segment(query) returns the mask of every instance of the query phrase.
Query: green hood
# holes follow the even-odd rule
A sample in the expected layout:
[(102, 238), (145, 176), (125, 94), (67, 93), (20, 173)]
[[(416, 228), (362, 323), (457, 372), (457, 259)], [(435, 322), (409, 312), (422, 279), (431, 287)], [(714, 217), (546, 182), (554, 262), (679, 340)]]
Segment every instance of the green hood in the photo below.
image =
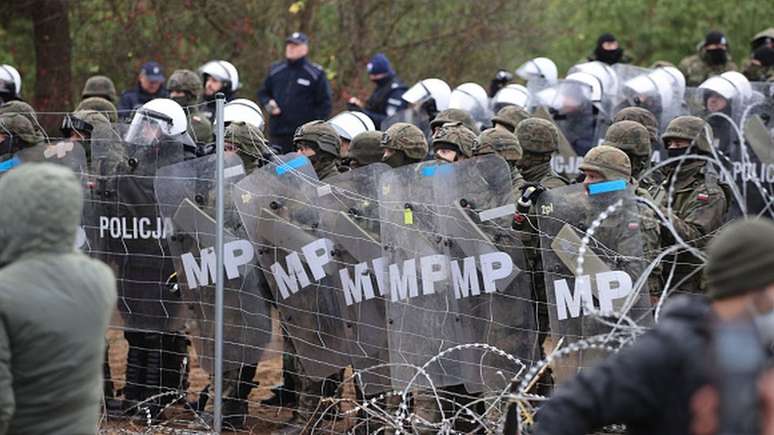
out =
[(38, 254), (65, 253), (73, 251), (83, 204), (83, 192), (76, 177), (68, 168), (46, 163), (28, 163), (10, 171), (0, 179), (0, 220), (3, 224), (0, 228), (0, 266), (4, 266), (21, 258)]

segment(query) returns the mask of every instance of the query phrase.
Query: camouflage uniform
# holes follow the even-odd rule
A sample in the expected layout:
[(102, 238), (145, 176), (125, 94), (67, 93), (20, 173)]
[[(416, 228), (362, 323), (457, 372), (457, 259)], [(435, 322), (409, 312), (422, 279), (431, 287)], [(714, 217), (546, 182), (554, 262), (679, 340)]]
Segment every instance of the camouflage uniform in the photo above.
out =
[[(39, 144), (45, 140), (38, 134), (33, 125), (27, 117), (20, 113), (4, 113), (0, 115), (0, 133), (10, 136), (14, 147), (21, 149), (31, 147)], [(10, 150), (3, 150), (4, 154)]]
[(613, 124), (623, 121), (632, 121), (644, 126), (647, 130), (650, 144), (647, 150), (648, 156), (647, 161), (641, 161), (645, 156), (644, 144), (643, 149), (639, 150), (637, 155), (624, 148), (624, 150), (632, 161), (633, 167), (633, 178), (637, 179), (639, 186), (647, 190), (653, 197), (657, 196), (657, 193), (664, 178), (660, 171), (653, 171), (643, 177), (643, 172), (647, 171), (651, 166), (653, 152), (662, 146), (658, 137), (658, 122), (654, 115), (646, 109), (639, 107), (629, 107), (623, 109), (617, 113), (613, 119)]
[(707, 79), (712, 76), (716, 76), (728, 71), (737, 71), (737, 65), (733, 62), (729, 53), (726, 63), (718, 65), (711, 65), (706, 60), (706, 52), (703, 46), (697, 54), (692, 55), (685, 58), (680, 61), (678, 68), (685, 76), (686, 86), (698, 86)]
[(506, 106), (499, 110), (496, 115), (492, 119), (493, 127), (502, 126), (512, 133), (515, 131), (518, 124), (525, 119), (530, 118), (531, 115), (524, 108), (514, 105)]
[(479, 129), (469, 113), (460, 109), (447, 109), (437, 114), (435, 118), (429, 123), (433, 132), (439, 127), (447, 123), (455, 122), (459, 122), (475, 134), (479, 134)]
[(341, 144), (339, 135), (336, 131), (329, 123), (320, 120), (308, 122), (299, 127), (296, 131), (293, 138), (293, 142), (296, 147), (303, 144), (311, 147), (316, 150), (316, 155), (310, 158), (314, 168), (320, 181), (332, 175), (333, 176), (339, 173), (338, 166), (340, 162), (340, 150)]
[[(661, 210), (673, 225), (678, 235), (689, 245), (702, 250), (714, 234), (724, 223), (729, 204), (729, 198), (726, 193), (726, 186), (721, 183), (717, 174), (711, 165), (702, 160), (684, 160), (677, 173), (675, 166), (671, 167), (667, 178), (662, 185), (663, 189), (660, 197), (655, 198)], [(688, 292), (705, 292), (705, 287), (702, 278), (702, 261), (688, 252), (683, 252), (664, 258), (663, 276), (666, 281), (672, 268), (676, 265), (670, 288)], [(668, 126), (661, 139), (665, 141), (671, 138), (681, 138), (691, 140), (694, 152), (707, 155), (711, 152), (711, 130), (701, 118), (690, 116), (681, 116), (674, 119)], [(661, 234), (662, 248), (667, 248), (675, 243), (672, 233), (666, 228), (662, 228)], [(668, 208), (670, 187), (674, 182), (670, 212)]]
[(27, 103), (19, 100), (13, 100), (3, 103), (0, 107), (0, 114), (5, 113), (17, 113), (23, 115), (29, 120), (39, 137), (39, 142), (45, 141), (47, 139), (47, 135), (37, 119), (37, 115), (33, 107)]
[[(550, 164), (551, 155), (558, 149), (560, 132), (551, 121), (539, 118), (529, 118), (520, 122), (516, 129), (516, 135), (523, 150), (523, 157), (517, 164), (520, 171), (513, 174), (514, 197), (519, 199), (518, 212), (514, 219), (514, 229), (520, 231), (525, 250), (524, 252), (526, 268), (532, 275), (532, 298), (536, 303), (537, 322), (540, 333), (540, 346), (541, 354), (549, 329), (549, 320), (542, 260), (540, 249), (540, 240), (536, 218), (537, 211), (531, 199), (524, 209), (522, 191), (528, 192), (529, 185), (537, 185), (550, 190), (568, 185), (568, 181), (555, 173)], [(546, 394), (550, 388), (550, 373), (546, 372), (538, 388), (539, 393)]]
[(765, 67), (758, 65), (752, 63), (752, 56), (757, 49), (768, 44), (774, 45), (774, 28), (768, 28), (756, 34), (751, 40), (751, 56), (744, 60), (741, 67), (741, 70), (746, 77), (751, 81), (774, 81), (774, 67)]
[(101, 97), (90, 97), (81, 101), (76, 108), (75, 111), (84, 110), (92, 110), (100, 112), (108, 118), (111, 123), (116, 123), (118, 120), (118, 113), (115, 105), (108, 100)]
[(70, 117), (81, 121), (92, 128), (88, 132), (90, 136), (88, 140), (83, 140), (79, 142), (83, 148), (86, 154), (87, 160), (91, 161), (91, 136), (95, 128), (100, 129), (107, 129), (111, 128), (110, 122), (104, 114), (93, 110), (78, 110), (69, 115)]
[(477, 137), (468, 128), (464, 126), (462, 122), (449, 122), (438, 127), (433, 136), (432, 143), (432, 150), (434, 154), (439, 149), (451, 149), (457, 152), (457, 160), (460, 160), (473, 157), (473, 148)]
[(112, 80), (108, 77), (101, 75), (90, 76), (85, 83), (81, 94), (81, 98), (84, 99), (92, 97), (98, 97), (106, 99), (114, 104), (118, 100), (115, 86)]
[[(636, 172), (636, 160), (642, 158), (639, 154), (643, 148), (649, 150), (649, 141), (646, 129), (633, 121), (622, 121), (612, 125), (608, 130), (603, 144), (592, 149), (584, 158), (581, 169), (596, 169), (608, 179), (622, 178), (631, 181), (635, 187), (634, 194), (655, 205), (655, 200), (647, 190), (634, 179)], [(644, 257), (649, 264), (654, 261), (660, 252), (661, 238), (660, 223), (654, 210), (646, 204), (638, 203), (640, 231), (642, 238), (642, 248)], [(650, 293), (656, 295), (663, 289), (662, 270), (659, 262), (648, 276), (648, 289)], [(628, 170), (619, 170), (617, 174), (595, 168), (594, 159), (600, 159), (604, 161), (613, 161), (612, 166), (623, 168), (628, 167)], [(608, 148), (616, 149), (627, 157), (628, 163), (617, 162), (614, 155), (596, 155)]]
[(473, 152), (476, 156), (496, 153), (508, 161), (510, 165), (514, 166), (517, 161), (522, 159), (523, 151), (517, 137), (512, 133), (499, 129), (491, 128), (483, 131), (476, 140)]
[(225, 128), (224, 135), (224, 142), (232, 144), (237, 147), (237, 153), (240, 158), (247, 173), (249, 173), (256, 167), (262, 166), (270, 159), (271, 153), (268, 143), (261, 130), (250, 124), (241, 122), (232, 122)]
[(378, 131), (367, 131), (359, 134), (351, 140), (348, 156), (350, 161), (350, 167), (354, 169), (360, 167), (373, 163), (382, 161), (383, 152), (381, 145), (382, 132)]
[(549, 121), (539, 118), (530, 118), (519, 122), (516, 131), (516, 135), (523, 150), (523, 156), (517, 164), (520, 173), (514, 175), (514, 187), (520, 188), (529, 183), (537, 183), (548, 189), (560, 187), (570, 184), (567, 180), (554, 172), (550, 165), (551, 156), (558, 148), (559, 132), (556, 126)]
[(201, 112), (196, 104), (201, 96), (203, 85), (199, 75), (189, 70), (182, 69), (174, 71), (167, 81), (167, 88), (169, 92), (183, 92), (185, 96), (179, 97), (170, 97), (183, 107), (188, 117), (188, 133), (200, 149), (204, 145), (211, 143), (214, 139), (213, 132), (213, 125), (205, 115)]
[(424, 134), (420, 129), (410, 123), (399, 122), (389, 127), (382, 135), (380, 144), (382, 149), (390, 149), (396, 151), (393, 155), (381, 160), (394, 168), (419, 162), (427, 156), (429, 147)]

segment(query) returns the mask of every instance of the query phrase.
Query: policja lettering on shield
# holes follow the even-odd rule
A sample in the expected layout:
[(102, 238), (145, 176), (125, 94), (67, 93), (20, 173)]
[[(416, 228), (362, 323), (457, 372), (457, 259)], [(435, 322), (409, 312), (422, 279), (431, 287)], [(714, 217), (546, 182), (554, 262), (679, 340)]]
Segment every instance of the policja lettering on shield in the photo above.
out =
[(107, 234), (110, 238), (117, 239), (154, 239), (158, 240), (165, 239), (171, 234), (173, 229), (172, 222), (168, 219), (160, 217), (132, 217), (134, 218), (100, 216), (99, 221), (99, 230), (100, 238), (105, 238)]

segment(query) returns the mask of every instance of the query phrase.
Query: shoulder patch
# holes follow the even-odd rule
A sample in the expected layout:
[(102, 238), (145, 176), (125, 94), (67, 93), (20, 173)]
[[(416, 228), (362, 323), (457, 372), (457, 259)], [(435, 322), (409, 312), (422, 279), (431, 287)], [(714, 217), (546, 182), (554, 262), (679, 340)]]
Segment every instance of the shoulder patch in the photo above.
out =
[(277, 62), (271, 66), (270, 73), (270, 75), (274, 75), (283, 70), (287, 68), (287, 63), (285, 62)]
[(304, 65), (304, 69), (311, 75), (313, 80), (317, 80), (320, 75), (321, 75), (322, 71), (322, 67), (316, 64), (308, 64), (308, 63)]

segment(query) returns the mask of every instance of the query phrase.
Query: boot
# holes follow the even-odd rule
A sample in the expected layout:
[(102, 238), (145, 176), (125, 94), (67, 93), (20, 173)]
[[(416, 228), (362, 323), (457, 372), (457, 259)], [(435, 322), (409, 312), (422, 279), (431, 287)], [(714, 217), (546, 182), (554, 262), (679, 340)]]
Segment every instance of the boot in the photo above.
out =
[(128, 350), (126, 368), (126, 382), (123, 390), (124, 394), (124, 399), (123, 410), (128, 411), (146, 398), (145, 392), (146, 378), (146, 358), (147, 354), (145, 349), (144, 334), (133, 332), (125, 331), (124, 335), (128, 343)]
[(250, 392), (255, 385), (253, 381), (257, 368), (257, 365), (242, 365), (236, 377), (236, 382), (230, 380), (231, 385), (224, 389), (223, 408), (223, 424), (235, 430), (239, 430), (244, 428), (246, 418), (249, 413), (248, 399)]

